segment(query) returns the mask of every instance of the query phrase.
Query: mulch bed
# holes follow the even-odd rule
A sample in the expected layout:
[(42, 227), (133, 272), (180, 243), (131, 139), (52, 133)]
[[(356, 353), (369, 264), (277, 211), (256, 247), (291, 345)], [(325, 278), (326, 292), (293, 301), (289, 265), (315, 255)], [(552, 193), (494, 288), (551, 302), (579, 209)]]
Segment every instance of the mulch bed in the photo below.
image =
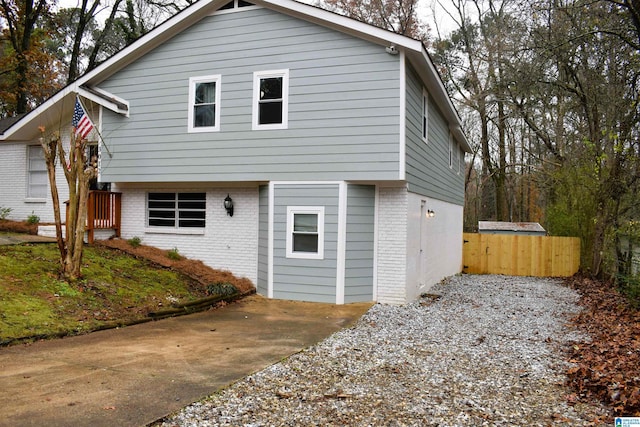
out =
[(38, 223), (30, 224), (26, 222), (22, 221), (16, 221), (4, 219), (5, 220), (0, 220), (0, 232), (9, 232), (22, 233), (34, 235), (37, 235)]
[(96, 241), (94, 244), (108, 247), (122, 251), (137, 257), (147, 259), (163, 267), (172, 269), (198, 281), (204, 285), (208, 285), (216, 283), (230, 283), (243, 295), (255, 292), (255, 286), (249, 279), (236, 277), (229, 271), (213, 269), (200, 261), (181, 257), (177, 260), (173, 259), (168, 256), (168, 251), (145, 245), (133, 246), (123, 239), (110, 239), (112, 240)]

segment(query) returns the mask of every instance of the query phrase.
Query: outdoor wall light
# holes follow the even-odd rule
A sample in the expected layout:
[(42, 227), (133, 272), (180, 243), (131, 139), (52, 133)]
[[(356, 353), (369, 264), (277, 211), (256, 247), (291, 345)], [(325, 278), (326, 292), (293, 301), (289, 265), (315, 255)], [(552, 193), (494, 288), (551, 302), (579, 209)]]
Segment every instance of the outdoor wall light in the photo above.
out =
[(232, 199), (230, 198), (229, 193), (224, 200), (224, 208), (226, 209), (227, 213), (227, 215), (232, 217), (234, 212), (234, 208)]
[(431, 218), (435, 216), (435, 212), (432, 210), (427, 210), (427, 212), (426, 216), (429, 218)]

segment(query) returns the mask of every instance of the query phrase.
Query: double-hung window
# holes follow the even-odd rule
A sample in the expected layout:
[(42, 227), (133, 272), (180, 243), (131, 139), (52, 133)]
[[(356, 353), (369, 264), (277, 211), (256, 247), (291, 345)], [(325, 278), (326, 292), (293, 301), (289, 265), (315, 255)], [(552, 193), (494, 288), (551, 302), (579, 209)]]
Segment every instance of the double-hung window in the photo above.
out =
[(421, 135), (424, 142), (428, 142), (428, 108), (429, 100), (427, 91), (423, 87), (422, 100), (422, 109), (421, 116), (422, 122), (421, 131)]
[(206, 193), (185, 193), (158, 192), (154, 193), (148, 193), (147, 200), (147, 223), (149, 227), (184, 228), (204, 228), (206, 215)]
[(27, 198), (32, 199), (46, 199), (48, 187), (48, 179), (46, 165), (42, 147), (37, 145), (28, 146), (28, 175)]
[(454, 144), (454, 140), (453, 136), (450, 131), (449, 133), (448, 144), (448, 151), (449, 167), (453, 169), (453, 156)]
[(286, 129), (288, 125), (288, 100), (289, 70), (276, 70), (272, 71), (255, 72), (253, 86), (253, 120), (252, 127), (254, 130), (263, 129)]
[(289, 206), (287, 212), (286, 257), (291, 258), (324, 259), (324, 207), (307, 207)]
[(214, 75), (212, 76), (192, 77), (189, 81), (189, 96), (188, 129), (189, 132), (206, 132), (219, 131), (220, 127), (220, 107), (221, 75)]

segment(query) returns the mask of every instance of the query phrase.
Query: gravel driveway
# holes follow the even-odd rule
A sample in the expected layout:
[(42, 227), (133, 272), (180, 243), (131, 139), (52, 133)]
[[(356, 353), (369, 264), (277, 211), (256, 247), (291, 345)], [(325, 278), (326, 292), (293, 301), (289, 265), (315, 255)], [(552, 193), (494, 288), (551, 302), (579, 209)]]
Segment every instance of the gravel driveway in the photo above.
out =
[(319, 344), (244, 379), (203, 401), (189, 406), (163, 421), (162, 426), (530, 426), (588, 426), (592, 415), (601, 409), (580, 404), (568, 406), (563, 372), (566, 368), (561, 347), (580, 337), (566, 325), (568, 318), (579, 311), (576, 292), (563, 286), (560, 280), (516, 277), (461, 275), (448, 279), (431, 290), (440, 297), (428, 296), (405, 306), (374, 305), (354, 327), (338, 332)]

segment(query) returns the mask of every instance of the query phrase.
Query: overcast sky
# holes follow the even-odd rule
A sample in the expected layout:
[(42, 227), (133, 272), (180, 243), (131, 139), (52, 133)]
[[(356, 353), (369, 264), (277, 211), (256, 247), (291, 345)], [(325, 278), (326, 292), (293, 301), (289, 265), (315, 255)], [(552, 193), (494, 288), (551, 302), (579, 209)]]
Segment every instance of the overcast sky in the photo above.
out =
[[(454, 27), (454, 23), (443, 8), (442, 4), (447, 4), (450, 0), (419, 0), (418, 7), (418, 17), (431, 28), (433, 37), (436, 37), (435, 24), (436, 22), (440, 31), (443, 35), (448, 34)], [(59, 0), (58, 4), (60, 8), (77, 7), (81, 4), (81, 0)], [(309, 4), (313, 2), (313, 0), (308, 0)], [(298, 1), (308, 2), (304, 0), (300, 0)]]

